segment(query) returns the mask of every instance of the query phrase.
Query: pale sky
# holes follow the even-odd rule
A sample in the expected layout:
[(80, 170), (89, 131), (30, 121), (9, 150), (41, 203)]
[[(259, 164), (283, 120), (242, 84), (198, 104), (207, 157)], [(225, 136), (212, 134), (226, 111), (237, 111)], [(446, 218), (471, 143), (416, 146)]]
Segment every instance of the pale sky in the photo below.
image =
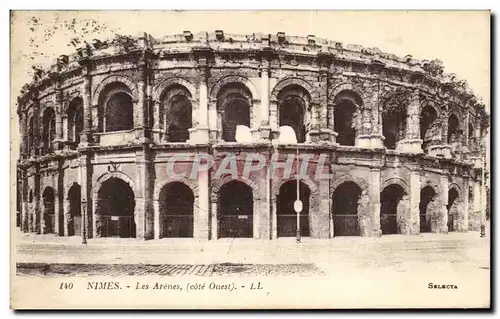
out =
[[(249, 34), (256, 32), (275, 34), (279, 31), (284, 31), (287, 35), (304, 36), (310, 34), (347, 44), (358, 44), (367, 47), (377, 47), (383, 51), (403, 57), (409, 53), (416, 59), (441, 59), (446, 73), (455, 73), (459, 79), (465, 79), (478, 97), (482, 99), (489, 110), (490, 84), (490, 13), (486, 11), (351, 11), (188, 11), (181, 12), (165, 11), (100, 11), (88, 12), (80, 11), (59, 12), (41, 11), (15, 12), (11, 28), (11, 68), (12, 109), (15, 114), (14, 103), (21, 86), (30, 80), (26, 73), (32, 63), (26, 59), (19, 59), (21, 50), (26, 53), (28, 37), (32, 34), (26, 21), (32, 16), (40, 17), (43, 24), (51, 24), (57, 14), (61, 20), (70, 20), (74, 17), (78, 20), (93, 19), (106, 24), (111, 29), (119, 29), (119, 33), (136, 35), (140, 31), (146, 32), (157, 38), (170, 34), (179, 34), (186, 30), (193, 32), (203, 31), (212, 32), (217, 29), (222, 29), (226, 33)], [(70, 40), (69, 32), (58, 32), (49, 41), (41, 42), (38, 49), (51, 54), (53, 58), (65, 53), (71, 53), (73, 49), (66, 45)], [(33, 61), (49, 65), (50, 60), (43, 58)], [(17, 120), (12, 131), (17, 132)], [(87, 39), (91, 40), (94, 36), (90, 35)]]

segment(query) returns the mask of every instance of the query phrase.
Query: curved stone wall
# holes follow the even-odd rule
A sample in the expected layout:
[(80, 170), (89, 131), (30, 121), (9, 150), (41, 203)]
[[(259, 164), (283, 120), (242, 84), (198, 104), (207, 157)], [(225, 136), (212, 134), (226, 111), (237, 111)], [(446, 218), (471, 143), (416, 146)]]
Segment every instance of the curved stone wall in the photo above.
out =
[[(85, 233), (92, 238), (104, 235), (96, 228), (96, 220), (100, 220), (100, 227), (134, 227), (134, 236), (147, 239), (173, 236), (184, 222), (194, 238), (213, 239), (220, 237), (222, 218), (234, 218), (221, 207), (220, 188), (231, 179), (216, 172), (230, 155), (238, 164), (237, 179), (251, 189), (253, 211), (245, 226), (235, 226), (234, 234), (260, 238), (276, 238), (289, 218), (286, 208), (278, 207), (280, 188), (291, 176), (270, 176), (266, 166), (243, 177), (241, 170), (249, 154), (262, 154), (265, 163), (283, 163), (299, 149), (301, 156), (311, 158), (302, 179), (308, 194), (307, 231), (311, 237), (330, 238), (346, 232), (364, 236), (377, 236), (390, 232), (404, 233), (463, 231), (478, 228), (480, 170), (478, 166), (489, 118), (482, 105), (463, 81), (443, 72), (443, 67), (438, 60), (417, 61), (410, 56), (401, 58), (377, 49), (339, 43), (313, 37), (292, 37), (282, 33), (237, 35), (217, 31), (213, 33), (185, 33), (157, 39), (145, 34), (102, 42), (96, 41), (72, 55), (59, 57), (47, 70), (37, 70), (32, 82), (23, 87), (17, 107), (21, 130), (21, 156), (18, 162), (21, 200), (21, 228), (25, 231), (66, 235), (77, 234), (82, 211), (87, 213)], [(182, 179), (193, 193), (192, 217), (170, 217), (156, 186), (169, 184), (169, 169), (172, 157), (182, 155), (187, 159), (173, 162), (174, 171), (189, 171), (196, 162), (193, 157), (198, 154), (211, 154), (215, 165), (209, 170)], [(103, 202), (115, 195), (98, 195), (104, 180), (123, 180), (133, 194), (133, 215), (109, 217), (104, 224), (95, 214), (104, 214)], [(358, 193), (343, 206), (334, 201), (344, 188)], [(384, 189), (392, 185), (401, 189), (400, 197), (381, 198)], [(322, 164), (330, 176), (326, 179), (317, 179), (316, 170)], [(70, 195), (69, 188), (76, 183), (81, 187), (80, 199)], [(299, 143), (290, 143), (284, 125), (292, 129)], [(54, 196), (43, 195), (49, 186)], [(236, 130), (245, 125), (247, 133)]]

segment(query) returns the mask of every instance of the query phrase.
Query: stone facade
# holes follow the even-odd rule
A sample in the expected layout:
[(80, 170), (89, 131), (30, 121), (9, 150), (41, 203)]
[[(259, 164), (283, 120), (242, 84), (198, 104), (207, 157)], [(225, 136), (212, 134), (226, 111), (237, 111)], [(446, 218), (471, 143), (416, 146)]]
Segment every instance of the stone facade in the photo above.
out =
[[(409, 56), (400, 58), (377, 49), (339, 43), (316, 38), (265, 34), (235, 35), (219, 32), (175, 35), (155, 39), (145, 33), (127, 42), (96, 42), (73, 55), (60, 57), (48, 70), (36, 72), (33, 82), (25, 86), (18, 100), (18, 113), (21, 130), (21, 156), (18, 162), (19, 226), (24, 232), (51, 233), (66, 236), (85, 234), (89, 237), (135, 237), (145, 239), (168, 237), (191, 237), (208, 240), (224, 237), (247, 237), (270, 239), (294, 234), (295, 217), (289, 206), (296, 172), (294, 164), (290, 178), (270, 177), (266, 166), (243, 177), (241, 169), (247, 155), (259, 153), (270, 163), (272, 156), (299, 153), (311, 159), (307, 176), (301, 180), (301, 198), (307, 206), (301, 219), (303, 235), (324, 239), (345, 235), (376, 236), (393, 233), (415, 235), (424, 232), (466, 231), (479, 228), (481, 167), (476, 164), (483, 151), (488, 119), (483, 106), (470, 91), (466, 84), (445, 73), (438, 61), (418, 61)], [(181, 180), (170, 180), (167, 162), (175, 155), (188, 155), (188, 159), (176, 161), (173, 168), (175, 172), (190, 171), (196, 154), (211, 154), (215, 165), (209, 170)], [(227, 175), (216, 176), (217, 169), (229, 155), (235, 157), (239, 167), (237, 181)], [(280, 127), (284, 125), (292, 126), (299, 140), (297, 145), (280, 144)], [(247, 125), (253, 140), (242, 144), (234, 139), (236, 125)], [(321, 155), (331, 178), (324, 180), (315, 179), (315, 168)]]

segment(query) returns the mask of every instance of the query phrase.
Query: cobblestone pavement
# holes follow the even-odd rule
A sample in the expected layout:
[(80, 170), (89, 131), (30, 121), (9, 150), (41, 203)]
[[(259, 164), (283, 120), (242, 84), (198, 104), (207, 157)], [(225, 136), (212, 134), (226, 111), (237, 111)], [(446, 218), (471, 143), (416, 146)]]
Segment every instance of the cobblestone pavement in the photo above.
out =
[(184, 264), (174, 265), (162, 264), (154, 265), (132, 264), (86, 264), (36, 263), (17, 263), (17, 275), (26, 276), (47, 276), (51, 277), (72, 276), (79, 276), (83, 277), (92, 276), (143, 276), (150, 275), (173, 276), (217, 276), (236, 275), (240, 276), (244, 275), (255, 276), (298, 275), (319, 275), (324, 273), (312, 264), (285, 264), (281, 265), (273, 264), (259, 264), (255, 265), (247, 264), (234, 264), (230, 263), (201, 265), (188, 265)]

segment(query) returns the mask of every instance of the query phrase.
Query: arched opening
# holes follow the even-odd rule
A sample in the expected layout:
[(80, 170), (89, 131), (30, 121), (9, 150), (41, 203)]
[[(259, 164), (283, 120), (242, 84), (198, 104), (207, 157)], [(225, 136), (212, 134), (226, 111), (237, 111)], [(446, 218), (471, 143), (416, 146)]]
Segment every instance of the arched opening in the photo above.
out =
[(360, 235), (360, 232), (358, 220), (358, 202), (361, 196), (361, 189), (355, 182), (344, 182), (336, 188), (333, 194), (332, 211), (334, 230), (334, 236), (356, 236)]
[[(297, 186), (296, 180), (291, 180), (284, 183), (280, 188), (277, 200), (277, 237), (292, 237), (296, 236), (297, 226), (297, 214), (294, 209), (294, 203), (297, 198), (296, 190)], [(300, 215), (300, 228), (301, 236), (306, 237), (310, 236), (309, 210), (310, 202), (310, 190), (308, 186), (302, 182), (299, 182), (299, 197), (303, 204), (303, 209)]]
[(71, 142), (71, 147), (76, 148), (80, 142), (80, 134), (83, 129), (83, 103), (82, 99), (78, 97), (78, 98), (73, 99), (68, 108), (67, 114), (68, 118), (68, 141)]
[(43, 149), (43, 153), (48, 153), (52, 151), (52, 142), (55, 137), (55, 114), (53, 108), (48, 108), (43, 112), (42, 125), (42, 137)]
[(132, 94), (129, 88), (123, 83), (118, 82), (107, 85), (105, 91), (100, 95), (99, 102), (100, 107), (99, 112), (104, 111), (104, 114), (98, 118), (102, 119), (99, 123), (101, 130), (105, 132), (110, 132), (128, 130), (132, 129), (134, 125), (134, 108)]
[(357, 132), (356, 129), (356, 120), (357, 112), (362, 106), (362, 100), (358, 95), (350, 91), (342, 91), (334, 98), (334, 130), (338, 135), (336, 140), (340, 145), (353, 146), (355, 145), (355, 140)]
[(172, 182), (163, 187), (159, 195), (161, 233), (161, 237), (193, 237), (193, 221), (194, 195), (190, 187), (180, 182)]
[(118, 178), (110, 178), (104, 182), (98, 192), (98, 196), (96, 214), (96, 223), (97, 233), (99, 237), (109, 237), (132, 238), (136, 238), (136, 226), (134, 218), (135, 198), (132, 188), (124, 181)]
[(422, 150), (427, 153), (429, 145), (439, 134), (439, 128), (436, 124), (437, 114), (436, 110), (430, 105), (425, 105), (422, 110), (420, 120), (420, 137), (422, 140)]
[(192, 109), (191, 96), (188, 90), (184, 87), (180, 85), (174, 85), (167, 90), (161, 97), (161, 106), (160, 125), (165, 129), (166, 139), (169, 142), (186, 142), (189, 138), (189, 130), (192, 126)]
[(468, 125), (468, 135), (469, 141), (472, 141), (474, 137), (474, 128), (472, 124), (470, 122)]
[(218, 94), (217, 99), (218, 110), (220, 114), (222, 129), (222, 139), (226, 142), (236, 142), (236, 129), (238, 125), (242, 125), (250, 127), (251, 123), (252, 101), (252, 97), (251, 93), (245, 85), (241, 83), (229, 83), (222, 88)]
[(456, 222), (458, 218), (458, 199), (459, 195), (456, 189), (455, 188), (451, 188), (448, 193), (448, 202), (447, 206), (448, 220), (448, 224), (447, 222), (449, 232), (452, 232), (456, 231)]
[(436, 212), (434, 211), (437, 205), (436, 200), (436, 193), (431, 186), (426, 186), (421, 190), (420, 197), (419, 211), (420, 213), (420, 233), (425, 233), (431, 231), (431, 225), (433, 221), (433, 217)]
[(451, 114), (448, 119), (448, 126), (447, 143), (450, 144), (457, 142), (458, 142), (459, 132), (459, 122), (458, 118), (455, 114)]
[(390, 234), (395, 234), (399, 233), (399, 221), (405, 213), (401, 204), (401, 202), (405, 193), (404, 189), (399, 185), (395, 184), (391, 184), (383, 189), (380, 196), (381, 205), (380, 216), (380, 220), (381, 230), (383, 235)]
[(55, 219), (55, 190), (51, 187), (46, 187), (42, 195), (43, 203), (43, 220), (45, 224), (45, 233), (54, 233)]
[(68, 236), (81, 236), (81, 231), (82, 224), (81, 222), (82, 218), (81, 213), (81, 188), (79, 184), (75, 183), (71, 187), (68, 192), (69, 209), (68, 220)]
[(397, 143), (405, 138), (406, 123), (407, 117), (407, 105), (405, 100), (401, 101), (395, 98), (394, 99), (390, 98), (384, 105), (382, 116), (383, 131), (384, 139), (384, 146), (389, 149), (396, 149)]
[(309, 93), (303, 88), (297, 85), (290, 85), (281, 90), (277, 97), (278, 101), (279, 122), (279, 126), (290, 126), (294, 130), (298, 143), (303, 143), (306, 139), (306, 111), (309, 107), (310, 99)]
[(230, 181), (222, 186), (219, 191), (218, 215), (219, 223), (219, 230), (218, 228), (219, 237), (228, 237), (232, 238), (243, 237), (253, 237), (253, 195), (251, 187), (240, 181)]

